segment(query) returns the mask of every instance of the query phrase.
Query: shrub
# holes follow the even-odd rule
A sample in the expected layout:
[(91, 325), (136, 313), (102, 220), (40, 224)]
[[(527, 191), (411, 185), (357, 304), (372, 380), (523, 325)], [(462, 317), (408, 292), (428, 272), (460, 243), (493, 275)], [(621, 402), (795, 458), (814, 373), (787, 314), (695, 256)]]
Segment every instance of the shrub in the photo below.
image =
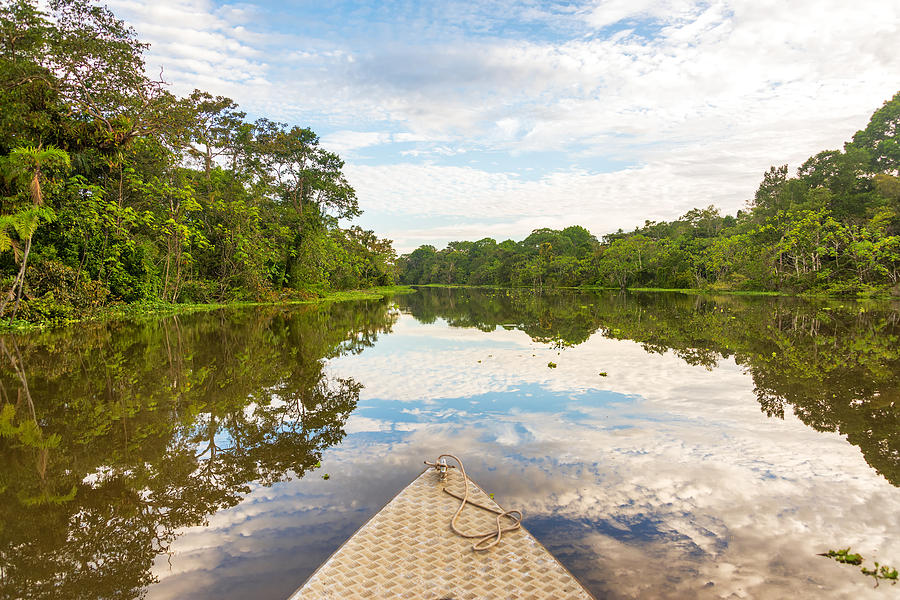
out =
[(107, 303), (110, 294), (109, 290), (102, 282), (91, 280), (87, 274), (83, 273), (56, 260), (45, 260), (29, 267), (26, 276), (25, 299), (22, 306), (22, 317), (32, 321), (47, 321), (60, 322), (91, 311)]

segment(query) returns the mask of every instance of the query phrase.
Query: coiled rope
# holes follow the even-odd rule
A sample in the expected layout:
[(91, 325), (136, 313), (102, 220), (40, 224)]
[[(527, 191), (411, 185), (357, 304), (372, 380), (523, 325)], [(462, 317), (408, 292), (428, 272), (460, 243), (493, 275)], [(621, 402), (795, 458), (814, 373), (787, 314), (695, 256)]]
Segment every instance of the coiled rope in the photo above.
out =
[[(441, 474), (441, 479), (444, 480), (449, 469), (457, 467), (447, 464), (444, 458), (452, 458), (458, 465), (463, 478), (464, 488), (464, 494), (460, 496), (446, 489), (446, 487), (442, 488), (444, 492), (462, 501), (450, 521), (451, 530), (461, 537), (471, 539), (479, 539), (472, 546), (473, 551), (486, 551), (499, 543), (503, 534), (520, 528), (523, 516), (520, 510), (504, 511), (480, 504), (469, 500), (469, 485), (470, 481), (467, 476), (462, 461), (453, 454), (440, 454), (434, 462), (423, 461), (427, 465), (432, 467)], [(467, 503), (471, 505), (496, 515), (497, 530), (486, 533), (467, 533), (460, 530), (456, 522)], [(512, 521), (511, 525), (503, 528), (502, 521), (504, 517)]]

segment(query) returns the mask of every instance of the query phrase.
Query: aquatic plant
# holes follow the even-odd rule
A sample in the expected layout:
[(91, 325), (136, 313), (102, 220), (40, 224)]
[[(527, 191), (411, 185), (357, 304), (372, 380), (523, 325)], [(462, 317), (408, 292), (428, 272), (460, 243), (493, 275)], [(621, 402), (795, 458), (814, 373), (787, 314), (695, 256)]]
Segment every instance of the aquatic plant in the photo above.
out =
[(840, 563), (861, 566), (861, 573), (867, 576), (873, 577), (875, 581), (875, 587), (879, 587), (880, 579), (891, 581), (892, 585), (896, 585), (898, 578), (898, 570), (887, 565), (883, 565), (876, 561), (874, 563), (874, 568), (870, 569), (862, 565), (863, 561), (862, 555), (857, 553), (852, 553), (850, 547), (839, 550), (830, 550), (825, 553), (821, 553), (818, 555), (831, 558)]
[(833, 558), (836, 562), (855, 565), (860, 565), (863, 559), (860, 554), (851, 553), (849, 546), (848, 548), (836, 551), (834, 550), (830, 550), (826, 553), (819, 554), (829, 558)]
[(894, 568), (875, 562), (875, 568), (873, 569), (861, 568), (861, 572), (865, 575), (873, 577), (875, 580), (875, 587), (878, 587), (880, 579), (891, 580), (892, 585), (896, 585), (898, 578), (898, 570)]

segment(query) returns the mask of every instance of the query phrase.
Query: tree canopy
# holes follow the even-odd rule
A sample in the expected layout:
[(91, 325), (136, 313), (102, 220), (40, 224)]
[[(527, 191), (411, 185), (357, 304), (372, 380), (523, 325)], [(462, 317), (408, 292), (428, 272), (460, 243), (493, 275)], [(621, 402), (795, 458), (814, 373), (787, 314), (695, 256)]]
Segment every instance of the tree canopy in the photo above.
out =
[(64, 319), (108, 303), (153, 301), (182, 302), (277, 299), (314, 294), (322, 290), (390, 284), (394, 279), (392, 243), (346, 222), (361, 214), (356, 193), (344, 174), (342, 158), (323, 148), (312, 129), (262, 118), (251, 122), (233, 100), (198, 90), (183, 99), (172, 94), (161, 79), (147, 76), (144, 54), (147, 47), (127, 25), (106, 8), (86, 0), (53, 0), (44, 13), (37, 0), (13, 0), (0, 3), (0, 274), (3, 297), (0, 316), (17, 315), (32, 320)]
[(560, 230), (537, 229), (521, 242), (509, 240), (499, 243), (489, 238), (473, 242), (453, 242), (441, 250), (425, 245), (397, 260), (400, 281), (412, 284), (460, 284), (539, 287), (575, 286), (689, 288), (845, 294), (900, 293), (900, 147), (897, 134), (900, 121), (900, 91), (873, 114), (866, 128), (856, 133), (843, 149), (822, 151), (803, 163), (792, 178), (787, 165), (774, 166), (764, 173), (761, 184), (746, 208), (735, 215), (722, 215), (716, 207), (694, 208), (672, 222), (648, 222), (630, 232), (619, 231), (597, 239), (579, 225)]

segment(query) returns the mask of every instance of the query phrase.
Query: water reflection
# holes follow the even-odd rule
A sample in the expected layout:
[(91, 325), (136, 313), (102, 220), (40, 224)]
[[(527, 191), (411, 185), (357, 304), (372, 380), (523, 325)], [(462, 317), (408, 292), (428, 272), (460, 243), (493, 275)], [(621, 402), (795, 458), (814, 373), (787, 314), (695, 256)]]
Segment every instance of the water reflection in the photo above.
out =
[(0, 339), (5, 367), (0, 375), (0, 588), (4, 598), (134, 598), (154, 579), (150, 568), (158, 555), (168, 553), (179, 529), (199, 525), (218, 510), (236, 505), (254, 486), (268, 486), (293, 474), (300, 477), (318, 463), (324, 450), (344, 439), (344, 423), (357, 404), (361, 384), (350, 378), (332, 377), (323, 371), (324, 358), (355, 352), (375, 342), (377, 332), (389, 330), (392, 320), (382, 303), (289, 311), (265, 309), (78, 327), (77, 336), (67, 331)]
[(767, 298), (707, 298), (681, 295), (425, 289), (399, 298), (400, 318), (383, 303), (342, 304), (323, 310), (244, 310), (78, 329), (78, 339), (64, 333), (5, 338), (8, 366), (2, 377), (4, 412), (1, 443), (0, 597), (130, 598), (145, 590), (149, 600), (184, 598), (284, 598), (357, 528), (420, 471), (421, 460), (449, 450), (462, 454), (472, 475), (505, 505), (526, 510), (526, 526), (601, 598), (884, 597), (853, 570), (814, 555), (831, 547), (851, 545), (871, 559), (900, 564), (898, 469), (898, 307), (883, 304), (819, 303)]
[[(814, 556), (836, 544), (853, 545), (869, 557), (896, 563), (900, 548), (894, 533), (900, 525), (900, 496), (896, 491), (897, 404), (879, 400), (897, 392), (896, 313), (888, 305), (812, 304), (782, 299), (699, 298), (691, 296), (555, 294), (545, 303), (529, 294), (506, 291), (425, 290), (400, 302), (417, 320), (401, 320), (390, 339), (359, 361), (336, 361), (334, 371), (358, 377), (368, 385), (348, 426), (355, 449), (345, 446), (328, 457), (352, 464), (362, 455), (404, 456), (408, 461), (449, 448), (467, 453), (473, 475), (507, 505), (526, 508), (526, 525), (602, 598), (651, 597), (880, 597), (859, 574)], [(809, 420), (810, 407), (821, 406), (829, 420)], [(866, 387), (870, 395), (841, 396), (844, 390)], [(783, 411), (770, 411), (772, 397), (778, 397)]]
[(760, 408), (768, 415), (783, 418), (786, 405), (805, 423), (819, 431), (838, 431), (861, 449), (870, 465), (895, 485), (900, 483), (900, 307), (882, 302), (816, 302), (787, 298), (708, 297), (679, 294), (555, 292), (540, 294), (519, 290), (459, 290), (423, 288), (418, 294), (404, 298), (405, 307), (422, 323), (431, 323), (440, 315), (450, 326), (475, 327), (483, 331), (512, 326), (527, 333), (534, 340), (564, 347), (580, 344), (597, 331), (607, 338), (638, 341), (649, 354), (672, 352), (689, 364), (712, 368), (730, 357), (751, 374)]

